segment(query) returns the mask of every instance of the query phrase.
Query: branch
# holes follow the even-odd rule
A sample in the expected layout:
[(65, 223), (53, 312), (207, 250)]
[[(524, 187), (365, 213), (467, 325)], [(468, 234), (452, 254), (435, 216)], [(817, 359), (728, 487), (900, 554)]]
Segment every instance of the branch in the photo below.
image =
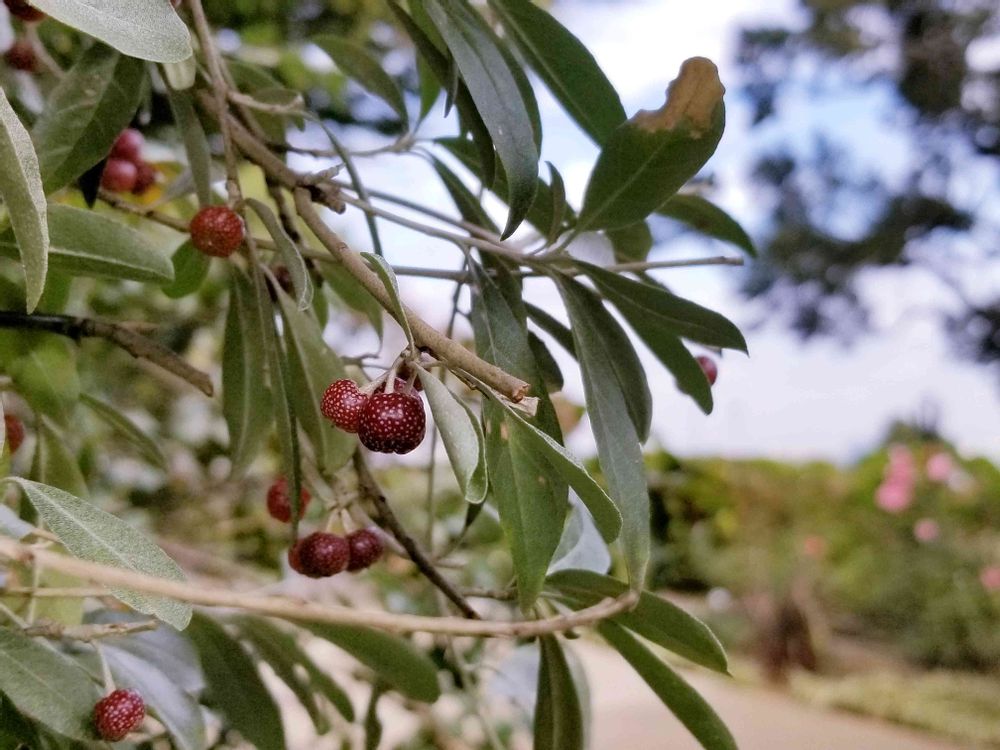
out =
[[(430, 348), (436, 357), (454, 367), (468, 372), (510, 398), (513, 402), (519, 402), (526, 396), (530, 388), (528, 383), (483, 360), (460, 344), (439, 332), (404, 305), (403, 310), (418, 345)], [(317, 238), (354, 278), (388, 310), (392, 310), (393, 306), (388, 292), (377, 275), (369, 268), (360, 255), (351, 250), (348, 246), (320, 217), (313, 206), (309, 194), (305, 189), (299, 188), (294, 191), (296, 209), (299, 215)]]
[(28, 626), (22, 630), (23, 634), (30, 637), (42, 637), (54, 640), (64, 639), (85, 642), (90, 642), (101, 639), (154, 630), (160, 625), (156, 619), (138, 622), (125, 622), (74, 626), (53, 622)]
[(472, 619), (479, 619), (479, 615), (449, 581), (443, 577), (420, 548), (416, 541), (408, 534), (399, 522), (369, 469), (360, 448), (354, 452), (354, 465), (362, 495), (372, 503), (382, 525), (388, 528), (423, 575), (451, 601), (455, 604), (465, 617)]
[(265, 596), (236, 592), (229, 588), (223, 589), (201, 588), (188, 583), (164, 579), (111, 566), (78, 559), (46, 550), (33, 548), (5, 537), (0, 537), (0, 556), (26, 564), (37, 563), (51, 569), (94, 582), (160, 596), (204, 606), (233, 608), (292, 621), (315, 622), (361, 626), (399, 634), (418, 632), (477, 637), (529, 638), (588, 626), (633, 608), (638, 601), (638, 593), (630, 592), (614, 599), (608, 598), (595, 605), (572, 613), (536, 620), (492, 621), (445, 617), (433, 617), (321, 604), (285, 596)]
[(208, 396), (213, 396), (213, 386), (208, 374), (194, 368), (174, 352), (162, 345), (137, 333), (125, 325), (105, 322), (87, 318), (59, 315), (28, 314), (9, 311), (0, 311), (0, 328), (13, 328), (45, 331), (62, 335), (77, 340), (83, 337), (94, 337), (106, 339), (128, 352), (134, 357), (145, 359), (191, 384)]

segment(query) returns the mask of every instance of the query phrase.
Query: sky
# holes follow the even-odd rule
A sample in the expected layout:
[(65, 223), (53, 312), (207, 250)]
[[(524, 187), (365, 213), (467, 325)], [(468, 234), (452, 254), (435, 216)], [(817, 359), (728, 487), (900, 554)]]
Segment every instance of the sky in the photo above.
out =
[[(706, 416), (674, 388), (672, 379), (649, 352), (639, 347), (655, 400), (651, 443), (684, 456), (709, 455), (849, 462), (877, 445), (891, 420), (936, 410), (941, 430), (963, 453), (1000, 459), (1000, 392), (985, 368), (954, 357), (935, 319), (912, 313), (930, 300), (947, 306), (950, 294), (921, 271), (886, 271), (867, 274), (863, 283), (874, 294), (876, 333), (849, 347), (824, 339), (804, 344), (777, 324), (767, 324), (768, 310), (737, 295), (740, 268), (700, 268), (657, 272), (674, 292), (723, 313), (745, 330), (751, 356), (728, 352), (721, 361), (713, 414)], [(870, 159), (891, 170), (893, 159), (904, 159), (907, 146), (886, 132), (883, 119), (884, 93), (844, 90), (841, 95), (817, 99), (811, 91), (794, 87), (786, 104), (796, 127), (749, 129), (749, 109), (739, 96), (739, 72), (733, 64), (737, 29), (748, 22), (795, 19), (797, 10), (790, 0), (684, 4), (658, 1), (554, 2), (552, 12), (588, 46), (620, 94), (627, 113), (661, 106), (665, 89), (684, 59), (700, 54), (717, 62), (723, 82), (728, 83), (726, 135), (707, 167), (721, 189), (711, 197), (755, 233), (761, 230), (762, 213), (754, 209), (754, 197), (745, 176), (757, 150), (778, 139), (794, 139), (814, 126), (851, 130), (852, 157), (863, 165)], [(597, 151), (540, 84), (536, 87), (544, 128), (542, 158), (554, 162), (566, 180), (568, 197), (578, 205)], [(453, 205), (420, 158), (391, 156), (363, 162), (366, 185), (413, 196), (447, 212)], [(402, 265), (458, 267), (458, 250), (383, 222), (379, 224), (389, 261)], [(450, 284), (402, 277), (401, 291), (432, 323), (443, 324), (449, 312)], [(651, 258), (681, 258), (740, 253), (734, 247), (682, 234), (652, 251)], [(565, 318), (550, 283), (539, 279), (526, 285), (528, 299)], [(351, 211), (332, 220), (361, 248), (369, 243), (361, 217)], [(567, 379), (565, 394), (581, 404), (584, 398), (574, 362), (553, 346)], [(370, 351), (372, 343), (328, 331), (339, 351), (346, 354)], [(585, 424), (567, 438), (571, 447), (587, 455), (594, 448)], [(451, 126), (439, 124), (441, 102), (420, 135), (451, 134)], [(401, 341), (390, 327), (386, 356)], [(499, 201), (488, 206), (502, 218)], [(379, 144), (355, 141), (356, 148)]]

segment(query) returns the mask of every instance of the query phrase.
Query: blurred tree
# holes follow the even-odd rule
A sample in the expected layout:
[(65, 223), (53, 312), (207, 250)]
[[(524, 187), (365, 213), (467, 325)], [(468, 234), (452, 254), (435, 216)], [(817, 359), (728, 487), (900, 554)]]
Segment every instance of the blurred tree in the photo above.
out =
[(999, 227), (996, 214), (1000, 137), (1000, 67), (985, 54), (1000, 25), (998, 6), (991, 0), (948, 2), (944, 0), (800, 0), (801, 13), (786, 25), (743, 29), (737, 61), (743, 68), (755, 126), (778, 125), (789, 108), (792, 91), (804, 86), (812, 97), (833, 79), (870, 92), (888, 92), (890, 103), (879, 124), (899, 134), (903, 164), (894, 164), (895, 153), (860, 173), (850, 156), (858, 139), (865, 137), (846, 108), (844, 117), (802, 137), (800, 121), (791, 125), (795, 132), (761, 157), (752, 172), (770, 216), (768, 233), (761, 245), (762, 258), (745, 282), (744, 291), (780, 309), (793, 329), (805, 338), (820, 334), (850, 339), (867, 328), (873, 301), (860, 283), (864, 271), (871, 268), (916, 266), (930, 271), (954, 296), (957, 304), (935, 309), (959, 354), (995, 367), (1000, 360), (1000, 293), (983, 285), (991, 264), (995, 275)]

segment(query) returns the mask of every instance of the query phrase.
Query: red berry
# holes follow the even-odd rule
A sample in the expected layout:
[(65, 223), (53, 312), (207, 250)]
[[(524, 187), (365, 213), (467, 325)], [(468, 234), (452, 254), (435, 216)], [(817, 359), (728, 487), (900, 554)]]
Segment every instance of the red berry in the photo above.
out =
[(210, 206), (200, 210), (191, 221), (189, 229), (194, 246), (205, 254), (217, 257), (228, 257), (240, 247), (244, 238), (244, 223), (240, 216), (226, 206)]
[(323, 415), (339, 428), (347, 432), (354, 433), (358, 432), (364, 409), (369, 400), (369, 396), (361, 392), (356, 383), (349, 379), (341, 379), (329, 385), (323, 395), (321, 403), (321, 411)]
[(42, 20), (46, 17), (45, 13), (31, 6), (24, 0), (3, 0), (11, 15), (25, 22), (37, 22)]
[(138, 169), (132, 162), (117, 158), (110, 158), (106, 165), (101, 178), (101, 186), (110, 191), (118, 193), (130, 192), (135, 188), (138, 176)]
[[(327, 532), (315, 532), (296, 543), (294, 548), (300, 572), (310, 577), (316, 578), (329, 577), (341, 572), (347, 567), (350, 555), (350, 549), (347, 541), (341, 537)], [(294, 567), (290, 553), (290, 564)]]
[(704, 373), (709, 382), (710, 385), (714, 385), (718, 376), (718, 367), (714, 360), (706, 356), (698, 355), (696, 360)]
[(8, 66), (17, 70), (28, 72), (35, 72), (37, 60), (33, 46), (28, 42), (23, 40), (19, 40), (14, 42), (10, 48), (4, 54), (4, 60)]
[(426, 421), (422, 400), (417, 396), (399, 392), (373, 394), (368, 400), (363, 412), (358, 432), (360, 440), (365, 447), (377, 452), (402, 454), (410, 452), (422, 442), (425, 434)]
[(122, 159), (133, 163), (138, 166), (141, 162), (141, 151), (144, 144), (144, 138), (141, 132), (133, 128), (127, 128), (120, 133), (112, 147), (110, 155), (111, 158)]
[(157, 181), (157, 169), (149, 163), (140, 161), (137, 165), (137, 174), (135, 184), (132, 189), (133, 194), (140, 196), (146, 193)]
[(302, 567), (301, 560), (299, 556), (299, 552), (301, 544), (301, 540), (298, 540), (289, 549), (287, 555), (288, 562), (292, 570), (301, 574), (305, 575), (305, 571)]
[[(267, 493), (267, 506), (269, 514), (277, 520), (287, 523), (291, 517), (291, 505), (288, 490), (288, 483), (286, 477), (280, 476), (272, 483)], [(299, 518), (302, 518), (311, 499), (311, 495), (306, 488), (302, 487), (300, 493), (300, 499)]]
[[(413, 371), (408, 364), (404, 362), (400, 366), (397, 372), (398, 378), (395, 390), (406, 390), (400, 387), (399, 382), (401, 379), (404, 383), (408, 383)], [(415, 377), (413, 383), (412, 387), (418, 391), (422, 391), (423, 389), (422, 383), (419, 377)]]
[(25, 435), (25, 429), (21, 420), (13, 414), (4, 414), (5, 438), (5, 442), (9, 447), (9, 452), (12, 454), (16, 452), (23, 442)]
[(381, 538), (376, 532), (370, 529), (361, 529), (350, 533), (347, 537), (350, 553), (347, 571), (353, 572), (370, 567), (374, 563), (382, 556), (384, 548)]
[(133, 690), (116, 690), (95, 704), (94, 712), (94, 724), (100, 738), (107, 741), (116, 742), (121, 740), (131, 732), (140, 726), (145, 716), (145, 704), (140, 694)]

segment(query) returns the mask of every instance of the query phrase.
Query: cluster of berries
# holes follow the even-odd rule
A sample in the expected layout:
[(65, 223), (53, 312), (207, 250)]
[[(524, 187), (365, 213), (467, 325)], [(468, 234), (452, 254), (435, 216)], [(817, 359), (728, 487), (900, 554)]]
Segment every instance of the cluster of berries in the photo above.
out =
[(340, 429), (350, 433), (357, 433), (362, 444), (370, 450), (377, 452), (404, 454), (414, 450), (423, 440), (426, 429), (426, 418), (422, 399), (418, 393), (419, 385), (411, 384), (401, 377), (395, 379), (391, 391), (381, 378), (362, 388), (350, 379), (342, 379), (330, 384), (322, 396), (321, 413)]
[(119, 134), (112, 148), (101, 177), (101, 185), (104, 189), (117, 193), (131, 193), (135, 195), (144, 195), (157, 181), (157, 169), (142, 159), (141, 153), (144, 142), (143, 136), (137, 129), (129, 128)]
[(204, 254), (216, 257), (229, 257), (242, 245), (245, 235), (245, 226), (242, 218), (228, 206), (214, 205), (200, 209), (190, 223), (189, 228), (192, 244)]
[[(327, 532), (315, 532), (299, 540), (289, 549), (288, 556), (290, 567), (300, 574), (315, 578), (329, 577), (344, 571), (355, 572), (369, 567), (382, 557), (384, 547), (378, 533), (370, 529), (361, 529), (352, 532), (343, 537)], [(275, 519), (286, 523), (290, 521), (292, 513), (286, 477), (280, 477), (271, 484), (267, 494), (267, 506), (269, 514)], [(301, 520), (311, 499), (310, 493), (303, 487), (300, 494), (299, 515)]]

